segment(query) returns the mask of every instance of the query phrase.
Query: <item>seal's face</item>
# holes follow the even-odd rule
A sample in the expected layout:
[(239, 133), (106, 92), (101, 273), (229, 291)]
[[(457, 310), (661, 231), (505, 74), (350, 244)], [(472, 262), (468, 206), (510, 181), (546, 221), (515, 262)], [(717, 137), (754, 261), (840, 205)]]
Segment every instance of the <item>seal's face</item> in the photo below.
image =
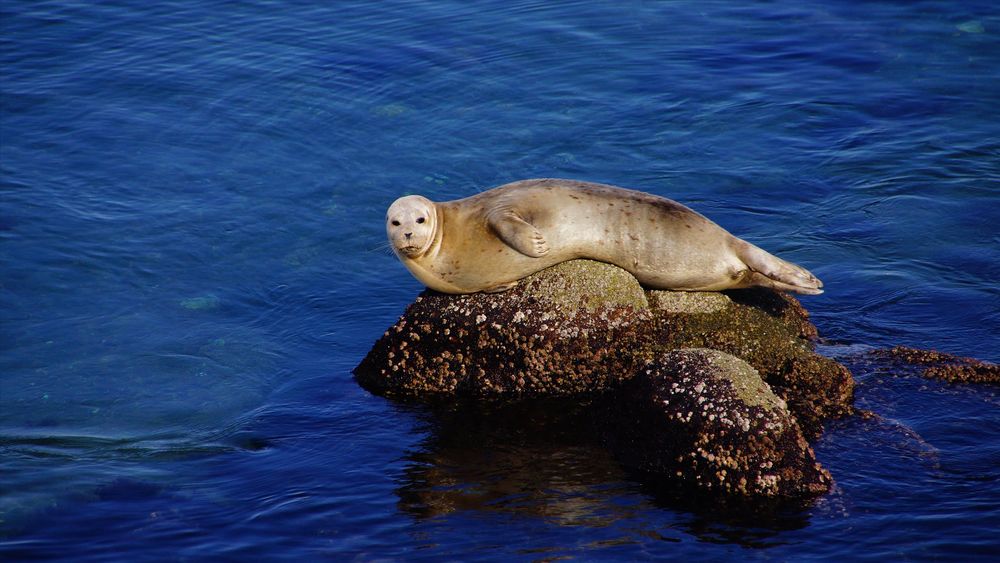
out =
[(415, 258), (426, 252), (433, 241), (437, 218), (433, 202), (421, 196), (414, 195), (400, 198), (395, 201), (387, 211), (386, 220), (387, 236), (395, 252), (402, 257)]

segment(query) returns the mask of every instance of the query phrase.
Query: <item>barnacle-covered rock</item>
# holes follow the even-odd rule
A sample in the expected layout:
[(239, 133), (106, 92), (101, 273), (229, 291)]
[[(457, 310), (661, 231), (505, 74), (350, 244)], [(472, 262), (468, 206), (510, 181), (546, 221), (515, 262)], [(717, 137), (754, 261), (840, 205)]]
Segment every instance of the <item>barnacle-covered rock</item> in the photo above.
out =
[(605, 409), (609, 427), (608, 438), (618, 457), (625, 465), (641, 471), (675, 478), (675, 482), (702, 492), (715, 492), (745, 497), (776, 497), (809, 496), (827, 491), (831, 483), (831, 476), (816, 460), (813, 452), (785, 401), (774, 394), (755, 369), (742, 360), (720, 351), (707, 349), (683, 349), (660, 354), (608, 398)]
[(567, 396), (597, 394), (616, 388), (659, 354), (673, 349), (696, 347), (717, 349), (741, 358), (758, 370), (811, 434), (815, 434), (823, 419), (850, 413), (853, 397), (853, 380), (847, 368), (814, 352), (812, 342), (817, 333), (797, 299), (768, 289), (703, 292), (645, 291), (630, 273), (614, 266), (587, 260), (568, 261), (533, 275), (506, 293), (455, 295), (424, 291), (393, 327), (389, 328), (354, 372), (359, 384), (378, 395), (423, 401), (456, 398), (507, 398)]
[(971, 358), (963, 357), (931, 350), (916, 349), (902, 346), (896, 346), (890, 349), (880, 349), (872, 351), (870, 355), (873, 359), (918, 368), (922, 376), (933, 379), (939, 379), (953, 383), (967, 383), (1000, 384), (1000, 365)]
[(393, 327), (386, 332), (354, 372), (360, 384), (373, 393), (398, 398), (432, 399), (444, 395), (482, 397), (559, 396), (591, 393), (604, 390), (630, 376), (636, 360), (650, 353), (639, 348), (650, 345), (640, 333), (653, 319), (643, 290), (633, 276), (621, 269), (596, 262), (575, 261), (564, 263), (523, 280), (519, 286), (504, 293), (455, 295), (424, 291)]

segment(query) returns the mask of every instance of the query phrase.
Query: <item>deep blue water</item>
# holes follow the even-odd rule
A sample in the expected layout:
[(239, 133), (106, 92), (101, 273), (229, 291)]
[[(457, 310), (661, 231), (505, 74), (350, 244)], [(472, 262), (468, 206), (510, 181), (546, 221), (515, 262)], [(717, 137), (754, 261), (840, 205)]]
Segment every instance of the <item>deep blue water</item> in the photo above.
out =
[(538, 2), (47, 2), (6, 0), (0, 7), (0, 543), (0, 558), (48, 557), (84, 560), (221, 558), (582, 559), (986, 559), (1000, 551), (1000, 394), (997, 387), (949, 385), (891, 371), (857, 368), (858, 403), (882, 418), (835, 421), (816, 444), (817, 455), (838, 481), (834, 491), (803, 508), (765, 516), (674, 502), (625, 472), (600, 447), (578, 436), (464, 426), (366, 394), (349, 372), (422, 288), (384, 247), (383, 213), (392, 199), (411, 192), (447, 200), (529, 177), (569, 177), (637, 188), (681, 200), (748, 240), (807, 267), (825, 281), (827, 294), (803, 299), (827, 342), (821, 351), (848, 361), (864, 347), (907, 344), (1000, 362), (1000, 11), (994, 2)]

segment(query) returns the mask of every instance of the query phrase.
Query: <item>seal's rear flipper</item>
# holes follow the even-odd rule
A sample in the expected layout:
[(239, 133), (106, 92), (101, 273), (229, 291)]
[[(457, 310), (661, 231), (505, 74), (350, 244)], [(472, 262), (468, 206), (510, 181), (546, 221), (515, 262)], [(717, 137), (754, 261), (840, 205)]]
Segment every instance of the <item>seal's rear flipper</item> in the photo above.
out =
[(745, 241), (737, 239), (735, 249), (738, 256), (752, 271), (748, 281), (750, 285), (757, 285), (781, 290), (813, 295), (823, 293), (821, 281), (804, 268), (781, 259)]
[(811, 288), (788, 284), (771, 278), (752, 270), (747, 277), (748, 282), (746, 287), (767, 287), (781, 291), (788, 291), (801, 294), (815, 295), (822, 294), (825, 290), (818, 288)]

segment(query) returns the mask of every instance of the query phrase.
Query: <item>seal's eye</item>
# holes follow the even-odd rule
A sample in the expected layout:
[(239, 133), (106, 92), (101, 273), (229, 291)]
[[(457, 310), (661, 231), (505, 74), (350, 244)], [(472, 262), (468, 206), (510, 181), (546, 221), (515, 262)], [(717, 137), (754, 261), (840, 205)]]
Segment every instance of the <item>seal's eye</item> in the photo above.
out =
[(398, 220), (394, 220), (390, 223), (394, 226), (400, 226), (400, 222)]
[(421, 217), (416, 220), (417, 223), (421, 224), (425, 222), (425, 218), (423, 217)]

